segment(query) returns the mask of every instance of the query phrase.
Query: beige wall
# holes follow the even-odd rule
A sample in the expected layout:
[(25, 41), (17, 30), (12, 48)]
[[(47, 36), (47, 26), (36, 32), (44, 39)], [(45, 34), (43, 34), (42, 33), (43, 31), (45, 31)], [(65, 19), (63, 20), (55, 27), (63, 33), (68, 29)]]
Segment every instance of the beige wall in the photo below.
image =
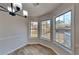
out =
[(75, 54), (79, 54), (79, 4), (75, 4), (75, 16), (74, 14), (75, 18), (75, 40), (74, 38), (75, 44)]
[(9, 13), (5, 13), (0, 11), (0, 54), (2, 55), (3, 54), (7, 54), (17, 49), (18, 48), (19, 48), (25, 45), (27, 41), (27, 31), (26, 33), (27, 30), (26, 25), (25, 21), (26, 23), (26, 19), (18, 16), (11, 16), (7, 14)]
[[(71, 54), (74, 54), (74, 4), (62, 4), (60, 7), (56, 8), (53, 14), (53, 19), (54, 21), (57, 16), (62, 14), (70, 10), (72, 11), (72, 41), (71, 44), (72, 42), (72, 46), (71, 50), (66, 49), (64, 50), (68, 50)], [(53, 27), (54, 31), (53, 29), (53, 34), (56, 34), (55, 33), (55, 24), (54, 23), (56, 22), (53, 22), (54, 27), (53, 25)], [(53, 39), (55, 39), (55, 36), (53, 35)]]

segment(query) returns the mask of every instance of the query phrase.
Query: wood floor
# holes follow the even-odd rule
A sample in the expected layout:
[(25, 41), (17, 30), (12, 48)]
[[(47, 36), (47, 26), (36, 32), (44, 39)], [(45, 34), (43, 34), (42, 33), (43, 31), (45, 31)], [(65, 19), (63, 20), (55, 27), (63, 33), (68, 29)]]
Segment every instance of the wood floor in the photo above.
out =
[(9, 54), (10, 55), (56, 55), (56, 53), (52, 50), (51, 49), (46, 47), (39, 44), (30, 44), (22, 48), (17, 50), (17, 51), (14, 52)]

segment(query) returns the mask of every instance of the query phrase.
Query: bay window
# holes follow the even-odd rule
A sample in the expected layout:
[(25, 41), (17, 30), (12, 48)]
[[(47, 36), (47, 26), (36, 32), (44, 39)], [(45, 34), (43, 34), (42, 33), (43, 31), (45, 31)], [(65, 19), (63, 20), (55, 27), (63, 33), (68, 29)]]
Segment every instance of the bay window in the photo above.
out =
[(31, 22), (31, 37), (38, 37), (38, 22)]
[(50, 40), (50, 20), (44, 20), (46, 21), (42, 21), (42, 32), (41, 35), (42, 33), (41, 37), (47, 39), (45, 40)]
[(63, 46), (68, 48), (71, 49), (71, 39), (72, 41), (71, 34), (72, 36), (71, 29), (71, 11), (69, 11), (65, 13), (57, 17), (56, 16), (55, 25), (55, 37), (56, 37), (55, 41)]

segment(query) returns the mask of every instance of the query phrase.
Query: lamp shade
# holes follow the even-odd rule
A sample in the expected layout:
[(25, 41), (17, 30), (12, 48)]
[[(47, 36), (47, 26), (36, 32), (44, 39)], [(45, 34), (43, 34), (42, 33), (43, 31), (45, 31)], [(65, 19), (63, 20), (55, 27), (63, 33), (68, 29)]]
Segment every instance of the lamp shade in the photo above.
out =
[(12, 12), (16, 12), (15, 11), (14, 7), (13, 9), (10, 7), (8, 7), (8, 11)]
[(23, 16), (28, 16), (28, 11), (24, 10), (23, 11)]
[(16, 7), (19, 7), (21, 11), (22, 9), (22, 3), (13, 3), (13, 6), (16, 10)]

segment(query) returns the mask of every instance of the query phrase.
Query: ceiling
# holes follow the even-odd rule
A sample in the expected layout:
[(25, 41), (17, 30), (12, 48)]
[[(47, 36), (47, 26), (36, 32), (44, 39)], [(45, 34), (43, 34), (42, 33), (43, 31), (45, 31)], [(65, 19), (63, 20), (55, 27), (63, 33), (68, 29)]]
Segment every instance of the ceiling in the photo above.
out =
[[(34, 7), (33, 3), (23, 3), (23, 9), (28, 11), (28, 15), (31, 16), (40, 16), (49, 12), (52, 10), (53, 10), (60, 4), (58, 3), (39, 3), (39, 5), (35, 6)], [(0, 5), (4, 6), (5, 7), (11, 6), (10, 5), (10, 3), (0, 3)]]
[(23, 3), (23, 6), (25, 10), (27, 10), (30, 16), (40, 16), (49, 12), (52, 10), (53, 10), (60, 4), (56, 3), (39, 3), (39, 5), (35, 6), (34, 7), (33, 3)]

